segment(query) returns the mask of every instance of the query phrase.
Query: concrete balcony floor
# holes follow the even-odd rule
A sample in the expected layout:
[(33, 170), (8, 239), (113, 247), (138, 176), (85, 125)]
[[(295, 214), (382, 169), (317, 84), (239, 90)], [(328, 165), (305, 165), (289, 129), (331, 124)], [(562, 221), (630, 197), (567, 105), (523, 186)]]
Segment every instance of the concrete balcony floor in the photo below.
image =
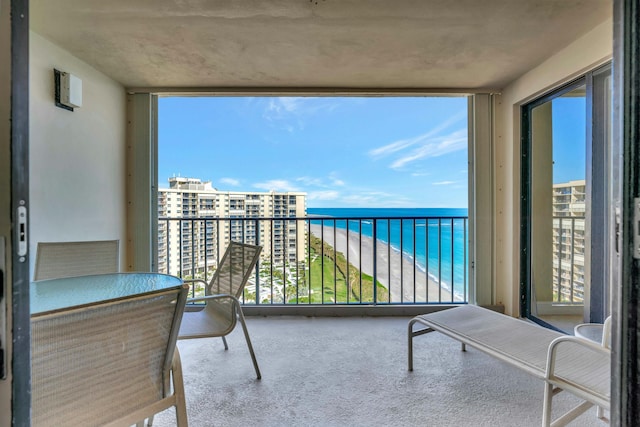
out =
[[(542, 412), (543, 382), (474, 349), (462, 352), (458, 342), (435, 332), (415, 338), (414, 372), (407, 371), (407, 325), (409, 318), (388, 317), (317, 318), (278, 316), (272, 317), (248, 317), (247, 323), (262, 373), (262, 380), (257, 381), (240, 326), (228, 338), (229, 350), (225, 352), (221, 338), (180, 341), (189, 423), (192, 427), (215, 426), (487, 426), (540, 426)], [(578, 403), (577, 398), (562, 392), (554, 400), (554, 418)], [(595, 417), (595, 408), (590, 409), (571, 424), (575, 426), (601, 426), (606, 424)], [(156, 416), (154, 425), (159, 427), (175, 425), (174, 413), (170, 410)]]

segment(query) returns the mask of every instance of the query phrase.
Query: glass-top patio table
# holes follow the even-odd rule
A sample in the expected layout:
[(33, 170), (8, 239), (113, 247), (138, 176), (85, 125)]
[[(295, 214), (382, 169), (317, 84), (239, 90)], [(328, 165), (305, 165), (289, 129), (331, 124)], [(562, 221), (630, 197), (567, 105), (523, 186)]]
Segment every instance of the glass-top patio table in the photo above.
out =
[(101, 301), (108, 301), (155, 291), (183, 286), (182, 280), (178, 277), (157, 273), (113, 273), (106, 274), (44, 280), (32, 282), (30, 286), (30, 310), (32, 315), (62, 309), (90, 304)]

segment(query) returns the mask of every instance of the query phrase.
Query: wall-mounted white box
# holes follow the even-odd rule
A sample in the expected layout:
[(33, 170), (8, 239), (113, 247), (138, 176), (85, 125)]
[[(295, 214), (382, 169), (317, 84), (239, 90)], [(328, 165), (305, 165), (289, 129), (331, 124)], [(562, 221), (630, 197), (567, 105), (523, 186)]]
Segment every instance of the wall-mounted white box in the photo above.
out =
[(73, 74), (63, 72), (60, 76), (60, 102), (65, 105), (74, 108), (82, 107), (82, 80), (76, 76), (72, 75)]

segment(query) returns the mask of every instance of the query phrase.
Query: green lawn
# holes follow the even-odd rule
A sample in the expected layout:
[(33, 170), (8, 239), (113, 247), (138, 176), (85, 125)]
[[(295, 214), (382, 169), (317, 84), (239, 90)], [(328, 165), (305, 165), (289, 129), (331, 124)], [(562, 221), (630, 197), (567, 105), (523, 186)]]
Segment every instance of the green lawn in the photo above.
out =
[[(305, 283), (311, 293), (309, 297), (299, 297), (298, 303), (313, 303), (318, 304), (322, 303), (373, 302), (373, 278), (365, 274), (361, 275), (358, 269), (349, 263), (349, 287), (346, 279), (347, 263), (343, 254), (337, 253), (334, 261), (334, 252), (333, 247), (325, 243), (323, 245), (320, 239), (310, 235), (310, 256), (311, 260), (310, 273)], [(388, 297), (386, 287), (378, 282), (378, 302), (388, 302)], [(321, 258), (320, 253), (325, 253)]]

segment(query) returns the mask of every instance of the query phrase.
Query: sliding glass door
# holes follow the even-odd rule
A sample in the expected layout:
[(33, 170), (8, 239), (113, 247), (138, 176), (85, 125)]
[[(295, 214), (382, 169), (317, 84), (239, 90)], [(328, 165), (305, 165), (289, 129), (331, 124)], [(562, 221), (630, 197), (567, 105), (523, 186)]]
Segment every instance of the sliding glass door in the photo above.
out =
[(605, 247), (607, 241), (606, 216), (608, 199), (606, 169), (610, 130), (610, 66), (588, 74), (577, 80), (524, 106), (522, 111), (523, 127), (522, 168), (522, 245), (523, 257), (521, 283), (523, 298), (522, 312), (528, 317), (561, 330), (570, 330), (575, 323), (599, 320), (607, 310)]

